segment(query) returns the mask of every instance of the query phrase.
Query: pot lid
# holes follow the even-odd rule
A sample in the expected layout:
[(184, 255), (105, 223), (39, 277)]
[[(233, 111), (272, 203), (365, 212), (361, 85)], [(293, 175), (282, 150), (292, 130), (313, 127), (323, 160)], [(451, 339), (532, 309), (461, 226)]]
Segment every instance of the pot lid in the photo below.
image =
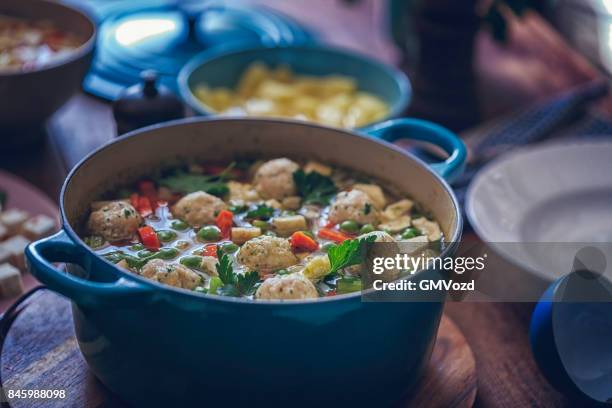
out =
[(248, 46), (265, 46), (302, 44), (311, 41), (311, 35), (297, 23), (280, 13), (264, 7), (233, 2), (184, 0), (180, 1), (149, 1), (139, 0), (107, 2), (98, 0), (93, 3), (93, 10), (98, 18), (98, 36), (96, 53), (90, 70), (84, 81), (84, 89), (91, 94), (105, 99), (114, 100), (123, 89), (138, 82), (142, 71), (152, 69), (159, 73), (160, 82), (171, 89), (176, 91), (176, 75), (190, 58), (206, 49), (213, 52)]

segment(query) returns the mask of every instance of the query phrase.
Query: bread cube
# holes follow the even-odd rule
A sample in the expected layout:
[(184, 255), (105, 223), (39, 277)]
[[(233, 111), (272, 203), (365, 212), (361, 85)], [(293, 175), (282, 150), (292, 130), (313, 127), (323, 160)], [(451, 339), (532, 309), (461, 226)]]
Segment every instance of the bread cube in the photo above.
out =
[(51, 235), (54, 231), (56, 227), (55, 220), (45, 215), (38, 215), (31, 218), (25, 222), (22, 226), (21, 230), (21, 234), (25, 236), (28, 240), (34, 241), (45, 237)]
[(261, 235), (262, 233), (261, 229), (256, 227), (235, 227), (231, 229), (231, 238), (234, 243), (240, 245), (246, 242), (251, 239)]
[(288, 216), (273, 218), (272, 223), (275, 228), (277, 233), (282, 236), (288, 236), (294, 232), (307, 229), (307, 225), (305, 217), (301, 215), (296, 215), (292, 216)]
[(25, 211), (18, 209), (12, 208), (0, 213), (0, 223), (4, 225), (8, 231), (8, 236), (16, 235), (20, 230), (22, 226), (29, 217), (29, 214)]
[(24, 251), (26, 247), (30, 242), (29, 240), (24, 237), (20, 235), (17, 235), (12, 237), (0, 244), (0, 246), (6, 249), (10, 254), (10, 263), (22, 271), (25, 270), (25, 262)]
[(12, 255), (10, 251), (6, 248), (5, 248), (3, 244), (0, 244), (0, 264), (10, 262), (11, 256)]
[(412, 225), (421, 231), (422, 234), (426, 235), (429, 241), (438, 241), (441, 237), (441, 232), (438, 222), (428, 220), (424, 217), (412, 220)]
[(13, 266), (7, 263), (2, 263), (4, 264), (0, 264), (0, 298), (4, 298), (13, 297), (18, 295), (22, 293), (24, 289), (22, 280), (21, 275), (19, 270)]
[(1, 222), (0, 224), (0, 241), (1, 241), (8, 237), (8, 230)]
[(411, 217), (407, 215), (403, 215), (395, 219), (379, 225), (380, 230), (386, 231), (392, 234), (400, 232), (407, 228), (411, 226)]

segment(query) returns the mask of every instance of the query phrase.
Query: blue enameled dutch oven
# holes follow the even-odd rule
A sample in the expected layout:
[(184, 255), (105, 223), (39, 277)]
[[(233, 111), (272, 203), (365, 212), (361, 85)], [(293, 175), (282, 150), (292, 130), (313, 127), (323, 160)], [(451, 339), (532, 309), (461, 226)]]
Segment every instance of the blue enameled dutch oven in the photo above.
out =
[[(111, 390), (135, 406), (305, 406), (322, 405), (387, 406), (399, 400), (419, 377), (429, 357), (441, 315), (445, 294), (441, 292), (431, 295), (428, 302), (364, 302), (358, 293), (311, 301), (260, 301), (205, 295), (159, 284), (123, 270), (96, 255), (77, 235), (88, 214), (89, 203), (118, 182), (144, 176), (157, 167), (188, 158), (227, 160), (237, 156), (311, 158), (355, 169), (381, 179), (424, 204), (440, 224), (447, 240), (453, 244), (460, 239), (462, 222), (458, 204), (444, 178), (459, 172), (466, 156), (464, 144), (450, 132), (432, 123), (407, 119), (382, 123), (361, 134), (299, 122), (258, 119), (192, 119), (144, 128), (113, 141), (94, 152), (71, 171), (61, 193), (62, 232), (28, 246), (26, 253), (32, 273), (50, 288), (72, 300), (76, 336), (83, 356), (96, 376)], [(400, 136), (432, 142), (450, 153), (448, 160), (430, 167), (388, 142)], [(77, 274), (62, 272), (52, 262), (80, 264), (84, 273)], [(438, 271), (425, 270), (411, 279), (438, 279)], [(451, 243), (442, 255), (450, 256), (455, 249)]]
[(183, 100), (197, 113), (208, 116), (217, 114), (196, 98), (193, 91), (198, 85), (205, 84), (213, 88), (220, 87), (235, 88), (245, 70), (254, 62), (261, 62), (273, 67), (283, 65), (289, 66), (296, 74), (316, 76), (341, 75), (352, 78), (356, 81), (359, 89), (377, 96), (389, 106), (389, 114), (378, 122), (401, 116), (409, 104), (411, 93), (409, 80), (404, 73), (393, 67), (352, 51), (321, 45), (300, 45), (296, 46), (250, 48), (219, 53), (205, 52), (193, 58), (181, 71), (178, 78), (178, 87)]

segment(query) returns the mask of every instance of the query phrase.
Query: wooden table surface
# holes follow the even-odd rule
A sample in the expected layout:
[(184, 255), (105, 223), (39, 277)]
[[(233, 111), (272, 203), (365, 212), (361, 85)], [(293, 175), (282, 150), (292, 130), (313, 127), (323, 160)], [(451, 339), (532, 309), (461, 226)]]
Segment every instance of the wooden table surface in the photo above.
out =
[[(484, 120), (544, 98), (598, 76), (598, 72), (565, 43), (548, 24), (536, 15), (528, 15), (524, 21), (513, 21), (510, 26), (511, 40), (507, 47), (501, 47), (493, 42), (486, 32), (479, 34), (477, 41), (478, 56), (476, 64)], [(479, 383), (476, 407), (557, 406), (572, 405), (549, 386), (536, 368), (529, 347), (527, 333), (532, 304), (484, 303), (448, 303), (446, 310), (466, 336), (476, 357)], [(87, 153), (114, 136), (115, 130), (109, 105), (92, 97), (81, 94), (75, 96), (52, 120), (49, 126), (51, 134), (42, 145), (21, 153), (0, 154), (0, 166), (25, 178), (53, 197), (57, 197), (61, 183), (68, 169)], [(397, 62), (397, 55), (382, 29), (383, 23), (382, 2), (369, 0), (350, 7), (331, 0), (311, 0), (305, 8), (302, 2), (283, 2), (279, 0), (267, 0), (266, 4), (277, 7), (314, 28), (328, 41), (369, 53), (391, 63)]]

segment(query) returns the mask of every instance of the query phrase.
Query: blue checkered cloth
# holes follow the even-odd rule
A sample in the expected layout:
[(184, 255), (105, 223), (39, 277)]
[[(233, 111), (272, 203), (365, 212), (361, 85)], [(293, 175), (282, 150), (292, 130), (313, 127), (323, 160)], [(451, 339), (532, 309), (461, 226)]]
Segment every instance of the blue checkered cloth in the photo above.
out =
[[(604, 81), (598, 81), (566, 93), (546, 102), (527, 108), (486, 127), (482, 131), (472, 132), (470, 139), (478, 139), (471, 146), (471, 159), (464, 173), (451, 185), (463, 209), (468, 186), (475, 175), (488, 163), (495, 158), (516, 148), (545, 141), (555, 140), (561, 143), (565, 141), (569, 143), (577, 140), (596, 139), (607, 139), (612, 140), (612, 120), (586, 112), (585, 108), (592, 102), (607, 94), (608, 84)], [(440, 160), (423, 150), (418, 148), (413, 150), (415, 154), (427, 162), (434, 162)], [(470, 229), (466, 218), (466, 229)]]

